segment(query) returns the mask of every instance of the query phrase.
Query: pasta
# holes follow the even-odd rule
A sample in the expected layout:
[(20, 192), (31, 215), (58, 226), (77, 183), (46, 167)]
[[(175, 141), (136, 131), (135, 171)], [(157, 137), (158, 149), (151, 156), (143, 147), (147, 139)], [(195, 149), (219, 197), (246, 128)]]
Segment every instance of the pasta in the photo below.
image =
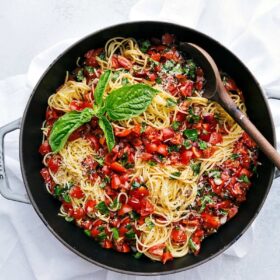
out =
[[(121, 252), (134, 251), (137, 258), (143, 254), (153, 260), (165, 262), (191, 253), (199, 254), (202, 240), (208, 235), (214, 233), (224, 223), (236, 214), (240, 203), (246, 199), (246, 193), (251, 185), (250, 178), (258, 165), (256, 145), (223, 109), (220, 105), (203, 97), (204, 77), (203, 70), (190, 59), (176, 49), (175, 38), (169, 34), (164, 34), (161, 43), (152, 44), (150, 40), (138, 41), (132, 38), (111, 38), (104, 47), (86, 52), (84, 61), (66, 79), (64, 84), (53, 94), (49, 97), (46, 118), (43, 127), (43, 142), (39, 150), (43, 157), (44, 167), (41, 172), (49, 193), (62, 201), (60, 215), (68, 221), (73, 221), (105, 248), (113, 248)], [(57, 153), (50, 148), (50, 135), (57, 120), (65, 114), (73, 111), (78, 112), (97, 106), (95, 94), (102, 75), (107, 71), (111, 72), (104, 90), (103, 99), (107, 98), (113, 92), (131, 85), (144, 84), (157, 92), (143, 112), (127, 119), (110, 120), (116, 141), (111, 152), (106, 145), (107, 135), (103, 133), (98, 115), (72, 132), (66, 143)], [(236, 86), (232, 79), (223, 73), (224, 85), (239, 108), (246, 114), (246, 109), (241, 91)]]

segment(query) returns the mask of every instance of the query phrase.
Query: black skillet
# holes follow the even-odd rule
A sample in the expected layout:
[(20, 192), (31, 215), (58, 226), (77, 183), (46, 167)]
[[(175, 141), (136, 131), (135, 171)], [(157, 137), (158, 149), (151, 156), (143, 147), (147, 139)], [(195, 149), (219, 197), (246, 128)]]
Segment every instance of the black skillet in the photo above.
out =
[[(258, 170), (259, 176), (253, 178), (253, 187), (248, 193), (246, 202), (242, 204), (238, 213), (233, 219), (221, 227), (218, 232), (203, 241), (201, 252), (198, 256), (188, 255), (165, 264), (154, 262), (144, 257), (136, 260), (131, 254), (123, 254), (110, 250), (103, 249), (92, 239), (86, 237), (82, 230), (58, 216), (60, 203), (51, 197), (45, 189), (44, 184), (39, 172), (42, 167), (42, 159), (38, 152), (42, 137), (41, 128), (42, 123), (45, 118), (48, 97), (64, 82), (66, 70), (74, 69), (77, 58), (90, 49), (104, 46), (105, 42), (109, 39), (116, 36), (142, 38), (160, 37), (166, 32), (174, 34), (179, 41), (186, 42), (192, 42), (207, 50), (217, 63), (218, 67), (230, 75), (242, 90), (244, 94), (249, 117), (271, 144), (275, 146), (275, 138), (274, 127), (270, 111), (260, 85), (246, 67), (237, 57), (215, 40), (201, 33), (189, 28), (173, 24), (161, 22), (133, 22), (113, 26), (96, 32), (80, 40), (65, 51), (50, 65), (36, 86), (28, 102), (22, 119), (15, 121), (0, 129), (0, 192), (6, 198), (26, 203), (30, 201), (37, 213), (48, 228), (64, 245), (81, 257), (99, 266), (118, 272), (139, 275), (154, 275), (174, 273), (195, 267), (209, 260), (223, 252), (237, 240), (245, 232), (259, 212), (269, 191), (274, 175), (274, 165), (261, 153), (259, 158), (262, 163)], [(23, 197), (11, 190), (5, 175), (3, 141), (5, 134), (16, 129), (20, 129), (20, 160), (22, 175), (28, 196)]]

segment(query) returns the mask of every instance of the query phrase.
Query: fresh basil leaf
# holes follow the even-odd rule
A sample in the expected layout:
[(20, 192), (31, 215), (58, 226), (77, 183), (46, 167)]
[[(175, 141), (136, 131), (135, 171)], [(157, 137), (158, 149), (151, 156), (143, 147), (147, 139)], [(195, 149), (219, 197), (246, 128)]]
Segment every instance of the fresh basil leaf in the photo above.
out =
[(111, 230), (113, 234), (113, 238), (116, 240), (119, 239), (119, 233), (117, 228), (112, 228)]
[(125, 237), (129, 239), (134, 239), (135, 237), (135, 232), (132, 230), (128, 231), (126, 234), (125, 232)]
[(91, 235), (91, 231), (86, 229), (85, 231), (84, 229), (84, 233), (88, 236), (90, 237)]
[(110, 119), (115, 120), (125, 120), (135, 116), (139, 115), (145, 111), (150, 104), (154, 96), (158, 91), (147, 85), (139, 83), (134, 85), (127, 85), (113, 91), (108, 96), (105, 101), (105, 106), (103, 111), (107, 113)]
[(94, 67), (90, 66), (85, 66), (85, 70), (89, 73), (91, 74), (94, 73)]
[(159, 84), (163, 83), (162, 82), (162, 79), (158, 77), (156, 79), (156, 83)]
[(102, 130), (103, 130), (106, 140), (107, 145), (108, 147), (108, 149), (110, 152), (113, 148), (115, 144), (115, 139), (113, 129), (110, 123), (106, 117), (105, 116), (101, 116), (99, 120), (99, 125)]
[(49, 141), (52, 151), (56, 153), (57, 152), (61, 150), (67, 141), (68, 138), (71, 134), (73, 132), (82, 125), (90, 121), (94, 114), (93, 109), (87, 108), (80, 112), (74, 111), (65, 114), (58, 119), (55, 122), (51, 131)]
[(231, 159), (235, 159), (234, 160), (239, 158), (241, 156), (239, 154), (235, 153), (234, 152), (231, 156)]
[(199, 213), (202, 213), (205, 209), (207, 204), (209, 203), (213, 203), (213, 202), (212, 198), (208, 195), (207, 195), (203, 197), (201, 201), (201, 207), (199, 211)]
[(154, 161), (148, 161), (148, 164), (151, 166), (156, 166), (158, 164)]
[(104, 158), (100, 157), (94, 157), (94, 159), (99, 165), (103, 166), (104, 164)]
[(184, 145), (186, 149), (188, 149), (192, 147), (192, 143), (191, 140), (184, 140), (183, 145)]
[(172, 145), (168, 147), (168, 151), (169, 153), (174, 152), (179, 152), (179, 151), (181, 147), (181, 145)]
[(139, 259), (143, 254), (144, 253), (138, 252), (134, 255), (135, 260), (136, 259)]
[(249, 178), (247, 177), (249, 176), (247, 176), (244, 174), (240, 176), (238, 180), (242, 182), (247, 183), (249, 184), (250, 182)]
[(107, 84), (108, 84), (111, 72), (111, 70), (107, 70), (101, 75), (94, 92), (94, 97), (95, 105), (99, 108), (102, 106), (103, 102), (103, 97)]
[(181, 172), (178, 171), (176, 172), (171, 173), (170, 179), (177, 179), (181, 176)]
[(184, 136), (193, 141), (197, 140), (198, 136), (198, 131), (195, 129), (186, 129), (186, 131), (185, 129), (183, 133), (184, 135)]

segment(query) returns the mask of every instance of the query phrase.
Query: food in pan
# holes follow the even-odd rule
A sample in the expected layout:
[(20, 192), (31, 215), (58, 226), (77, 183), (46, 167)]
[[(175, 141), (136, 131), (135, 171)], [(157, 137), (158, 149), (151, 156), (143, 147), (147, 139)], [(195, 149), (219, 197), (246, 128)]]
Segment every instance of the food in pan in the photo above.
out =
[[(72, 73), (67, 73), (65, 81), (49, 98), (45, 121), (42, 128), (43, 134), (43, 142), (38, 151), (43, 155), (43, 167), (41, 171), (48, 192), (61, 201), (60, 215), (68, 222), (73, 221), (104, 248), (111, 248), (123, 253), (132, 252), (137, 259), (143, 254), (153, 260), (165, 262), (191, 253), (199, 254), (202, 240), (207, 236), (215, 232), (238, 212), (239, 204), (246, 200), (246, 193), (252, 186), (250, 179), (256, 171), (258, 160), (256, 145), (218, 104), (203, 98), (205, 80), (203, 70), (186, 54), (180, 51), (173, 35), (165, 33), (161, 39), (141, 40), (137, 41), (132, 38), (112, 38), (101, 48), (90, 50), (81, 58), (77, 59), (77, 67)], [(222, 74), (225, 87), (240, 109), (245, 113), (246, 109), (242, 92), (228, 75)]]

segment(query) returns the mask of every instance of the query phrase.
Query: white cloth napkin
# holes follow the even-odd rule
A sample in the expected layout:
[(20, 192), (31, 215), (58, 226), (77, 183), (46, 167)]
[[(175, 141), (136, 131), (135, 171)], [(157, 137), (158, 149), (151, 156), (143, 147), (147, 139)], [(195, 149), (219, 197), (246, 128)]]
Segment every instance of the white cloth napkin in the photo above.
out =
[[(195, 28), (215, 38), (225, 45), (241, 58), (256, 76), (269, 96), (280, 98), (280, 63), (279, 41), (280, 5), (275, 1), (241, 1), (171, 0), (141, 0), (131, 9), (130, 20), (163, 20), (175, 22)], [(43, 224), (31, 206), (9, 201), (0, 196), (0, 279), (61, 279), (142, 279), (142, 277), (126, 276), (99, 268), (78, 257), (57, 241)], [(0, 127), (22, 116), (25, 105), (33, 88), (43, 72), (56, 56), (77, 39), (73, 38), (59, 43), (36, 56), (31, 63), (27, 74), (19, 75), (0, 81)], [(228, 262), (228, 258), (234, 258), (233, 263), (237, 262), (249, 252), (254, 243), (255, 236), (252, 226), (232, 247), (223, 254), (198, 268), (171, 276), (152, 277), (156, 279), (223, 279), (224, 264)], [(18, 159), (18, 131), (7, 135), (5, 144), (7, 173), (13, 189), (24, 193)], [(272, 110), (277, 131), (277, 137), (280, 141), (280, 101), (274, 100), (269, 102)]]

